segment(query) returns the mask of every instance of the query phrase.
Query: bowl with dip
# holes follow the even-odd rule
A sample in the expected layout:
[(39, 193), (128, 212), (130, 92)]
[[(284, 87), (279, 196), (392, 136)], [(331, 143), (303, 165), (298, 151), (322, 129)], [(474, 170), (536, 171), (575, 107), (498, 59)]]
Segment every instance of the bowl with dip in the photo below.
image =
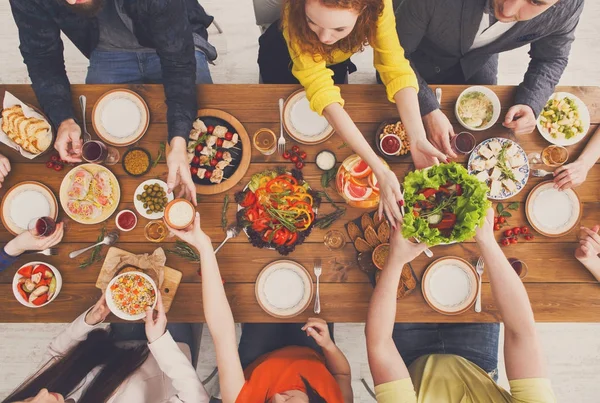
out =
[(337, 162), (336, 157), (334, 153), (328, 150), (321, 150), (317, 155), (315, 161), (317, 167), (323, 171), (328, 171), (334, 168)]
[(375, 133), (374, 140), (375, 146), (380, 155), (387, 161), (396, 162), (401, 161), (410, 154), (410, 146), (407, 133), (402, 122), (396, 119), (389, 119), (382, 122)]
[(191, 202), (185, 199), (177, 198), (168, 203), (165, 209), (164, 220), (168, 226), (174, 229), (181, 230), (186, 228), (194, 222), (195, 214), (195, 209)]
[(286, 131), (294, 140), (302, 144), (312, 145), (322, 143), (329, 139), (333, 134), (334, 130), (325, 117), (320, 115), (311, 109), (305, 91), (302, 89), (291, 94), (285, 102), (283, 110), (283, 124)]
[(116, 215), (115, 219), (115, 223), (117, 227), (120, 231), (127, 232), (133, 230), (136, 226), (138, 221), (136, 215), (133, 211), (129, 210), (122, 210)]
[(479, 285), (477, 275), (473, 266), (464, 259), (457, 257), (444, 257), (433, 262), (426, 270), (422, 279), (422, 292), (425, 299), (432, 309), (444, 315), (457, 315), (466, 312), (474, 303), (477, 296)]

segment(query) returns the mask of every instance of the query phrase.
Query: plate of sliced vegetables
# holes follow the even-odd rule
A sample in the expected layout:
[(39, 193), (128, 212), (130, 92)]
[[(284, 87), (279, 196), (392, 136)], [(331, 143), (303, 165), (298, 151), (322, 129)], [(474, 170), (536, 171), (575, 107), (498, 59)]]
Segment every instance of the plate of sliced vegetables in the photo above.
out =
[(235, 195), (235, 199), (238, 204), (237, 222), (239, 227), (243, 228), (253, 246), (260, 248), (274, 249), (282, 255), (286, 255), (293, 251), (297, 245), (301, 244), (310, 233), (314, 225), (316, 217), (315, 207), (320, 203), (320, 198), (304, 180), (300, 171), (295, 169), (290, 172), (269, 170), (253, 175), (250, 182), (244, 189)]
[(476, 227), (482, 224), (490, 204), (487, 198), (488, 187), (473, 176), (461, 165), (454, 163), (440, 164), (427, 169), (414, 171), (407, 174), (404, 180), (404, 195), (406, 207), (402, 229), (404, 237), (410, 238), (414, 237), (430, 246), (460, 242), (470, 239), (474, 236)]
[(57, 268), (50, 264), (38, 261), (34, 261), (21, 266), (17, 271), (13, 279), (13, 293), (18, 302), (27, 307), (34, 308), (39, 308), (47, 305), (54, 300), (61, 290), (62, 284), (62, 278)]
[(584, 102), (575, 95), (565, 92), (556, 92), (550, 97), (538, 118), (537, 125), (538, 130), (546, 140), (555, 145), (567, 146), (575, 144), (582, 140), (586, 135), (590, 127), (590, 114), (588, 109)]

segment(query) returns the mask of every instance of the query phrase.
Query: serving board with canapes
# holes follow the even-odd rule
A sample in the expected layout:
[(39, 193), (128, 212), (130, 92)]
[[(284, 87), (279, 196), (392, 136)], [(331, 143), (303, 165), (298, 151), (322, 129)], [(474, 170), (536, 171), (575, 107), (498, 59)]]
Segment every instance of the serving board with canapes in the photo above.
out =
[(290, 260), (277, 260), (265, 266), (258, 276), (255, 285), (255, 291), (256, 299), (261, 308), (268, 314), (276, 318), (283, 319), (291, 318), (299, 315), (307, 309), (311, 302), (313, 294), (313, 286), (312, 279), (306, 268), (297, 262)]
[(479, 284), (476, 272), (474, 267), (464, 259), (457, 257), (443, 257), (430, 264), (423, 275), (421, 283), (424, 298), (431, 308), (440, 313), (446, 315), (458, 315), (467, 311), (475, 302), (478, 292)]
[(561, 237), (568, 234), (577, 227), (582, 218), (583, 208), (581, 201), (577, 193), (572, 189), (568, 189), (560, 191), (554, 188), (554, 181), (547, 181), (541, 183), (534, 187), (527, 197), (525, 210), (528, 221), (535, 230), (541, 234), (548, 237)]
[(207, 195), (222, 193), (232, 188), (243, 178), (249, 167), (252, 153), (250, 139), (246, 130), (240, 121), (232, 115), (224, 111), (215, 109), (199, 109), (189, 137), (187, 148), (188, 163), (190, 164), (190, 172), (198, 194)]
[(28, 230), (29, 223), (36, 218), (45, 217), (50, 217), (56, 220), (58, 216), (58, 203), (56, 197), (48, 187), (41, 183), (33, 181), (26, 181), (18, 184), (9, 189), (4, 196), (0, 205), (1, 215), (1, 219), (4, 226), (11, 234), (16, 235)]
[[(345, 225), (346, 230), (354, 246), (358, 253), (357, 258), (359, 268), (367, 275), (374, 288), (376, 284), (389, 254), (389, 245), (391, 233), (391, 229), (388, 219), (379, 220), (378, 211), (365, 213), (357, 219), (347, 222)], [(403, 267), (401, 278), (398, 289), (397, 298), (400, 299), (412, 293), (419, 283), (410, 262)]]
[[(167, 313), (170, 309), (182, 279), (182, 273), (179, 271), (164, 265), (164, 278), (162, 286), (156, 285), (159, 289), (161, 293), (163, 305)], [(106, 255), (102, 268), (100, 269), (99, 276), (96, 282), (95, 286), (104, 292), (107, 285), (102, 283), (101, 280), (102, 274), (107, 272), (106, 261), (114, 259), (114, 258), (135, 256), (135, 254), (126, 251), (115, 247), (110, 247)], [(144, 270), (140, 269), (138, 270), (144, 273)], [(118, 271), (115, 275), (120, 274)]]
[(92, 111), (92, 123), (95, 133), (105, 142), (114, 146), (126, 146), (135, 143), (141, 139), (146, 132), (148, 128), (150, 120), (150, 114), (148, 106), (141, 96), (133, 91), (125, 89), (116, 89), (107, 92), (100, 97), (95, 104)]
[(326, 141), (334, 134), (334, 130), (325, 117), (320, 115), (311, 109), (304, 89), (300, 89), (291, 94), (285, 101), (283, 109), (283, 123), (285, 130), (291, 138), (299, 143), (309, 145), (314, 145), (322, 143)]
[(90, 163), (77, 166), (70, 170), (65, 176), (60, 186), (59, 197), (61, 206), (68, 216), (75, 221), (82, 224), (96, 224), (106, 221), (116, 210), (120, 200), (121, 192), (119, 182), (113, 173), (104, 166)]

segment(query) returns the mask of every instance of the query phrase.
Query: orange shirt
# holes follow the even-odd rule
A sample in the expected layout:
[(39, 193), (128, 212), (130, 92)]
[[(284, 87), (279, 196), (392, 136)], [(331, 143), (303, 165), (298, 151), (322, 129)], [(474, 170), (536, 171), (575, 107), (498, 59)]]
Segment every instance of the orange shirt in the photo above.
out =
[(271, 398), (274, 394), (292, 390), (307, 391), (301, 377), (305, 378), (316, 391), (329, 403), (343, 403), (343, 396), (336, 380), (326, 367), (323, 357), (313, 350), (307, 347), (289, 346), (262, 356), (244, 371), (246, 381), (235, 403), (262, 403)]

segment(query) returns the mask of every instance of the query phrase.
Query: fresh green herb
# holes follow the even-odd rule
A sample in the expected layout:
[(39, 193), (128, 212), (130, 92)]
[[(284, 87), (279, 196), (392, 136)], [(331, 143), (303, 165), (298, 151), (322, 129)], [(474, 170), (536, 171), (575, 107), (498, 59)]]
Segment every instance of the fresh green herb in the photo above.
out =
[(504, 209), (504, 205), (502, 203), (498, 203), (496, 207), (497, 213), (500, 214), (501, 214)]
[(330, 227), (333, 223), (344, 215), (346, 211), (346, 208), (340, 208), (336, 206), (336, 210), (335, 211), (317, 219), (315, 222), (314, 226), (321, 229), (325, 229)]
[(155, 168), (158, 164), (165, 153), (166, 148), (166, 144), (165, 142), (161, 142), (159, 146), (159, 150), (155, 159), (152, 165), (152, 168)]
[(221, 220), (221, 226), (224, 231), (226, 231), (228, 222), (227, 219), (227, 210), (229, 202), (229, 196), (227, 193), (224, 198)]
[(506, 159), (506, 151), (509, 147), (509, 143), (508, 142), (501, 146), (502, 147), (498, 155), (497, 162), (498, 160), (497, 165), (500, 169), (501, 173), (507, 178), (513, 181), (517, 181), (511, 169), (508, 167)]
[(500, 213), (500, 216), (505, 217), (512, 217), (512, 214), (509, 212), (505, 210)]
[(321, 184), (324, 189), (329, 187), (330, 184), (333, 179), (335, 179), (337, 172), (336, 168), (332, 168), (332, 169), (327, 171), (322, 174), (321, 179)]
[[(86, 260), (80, 263), (79, 268), (82, 269), (86, 268), (90, 266), (94, 263), (103, 259), (103, 255), (99, 254), (103, 245), (97, 245), (92, 251), (90, 257)], [(96, 242), (101, 242), (105, 236), (106, 227), (104, 226), (101, 230)]]
[(175, 245), (173, 249), (167, 249), (166, 252), (180, 257), (195, 263), (200, 263), (200, 256), (191, 246), (184, 242), (176, 239)]
[(200, 203), (201, 195), (197, 193), (196, 196), (196, 202), (199, 203)]
[(343, 142), (342, 145), (338, 146), (338, 151), (339, 149), (343, 149), (349, 146), (348, 145), (346, 142)]
[(507, 208), (510, 210), (517, 211), (519, 208), (519, 203), (517, 202), (513, 202), (509, 204)]

